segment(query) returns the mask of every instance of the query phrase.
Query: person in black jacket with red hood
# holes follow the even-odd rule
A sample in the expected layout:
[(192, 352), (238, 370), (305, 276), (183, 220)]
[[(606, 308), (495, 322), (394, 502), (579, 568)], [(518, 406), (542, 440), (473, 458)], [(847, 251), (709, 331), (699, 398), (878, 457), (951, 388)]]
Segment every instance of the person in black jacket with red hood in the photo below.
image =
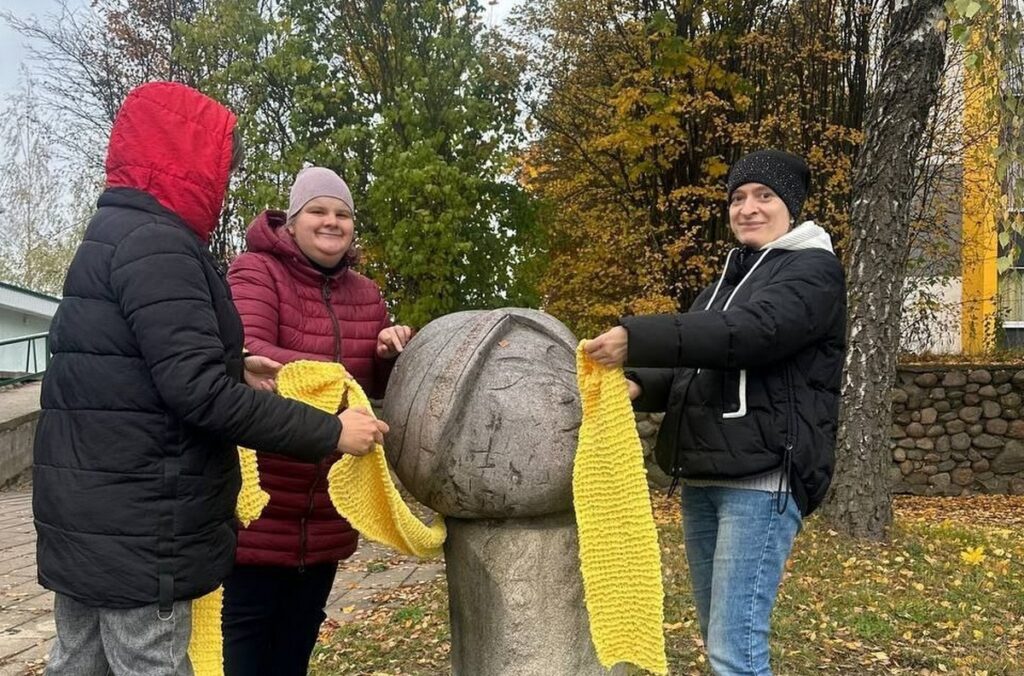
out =
[(740, 246), (729, 252), (721, 277), (699, 295), (688, 313), (630, 317), (584, 346), (591, 357), (608, 366), (628, 366), (629, 390), (637, 411), (666, 411), (656, 446), (656, 458), (662, 469), (683, 482), (682, 505), (685, 544), (699, 623), (712, 668), (718, 676), (770, 675), (768, 643), (770, 617), (784, 567), (802, 520), (822, 502), (832, 477), (841, 377), (845, 351), (846, 309), (844, 273), (826, 232), (810, 220), (796, 225), (809, 185), (809, 171), (803, 159), (774, 149), (749, 153), (734, 164), (727, 179), (730, 226)]
[(108, 147), (106, 188), (69, 269), (50, 333), (53, 358), (43, 382), (40, 414), (34, 446), (33, 497), (39, 583), (55, 592), (56, 639), (46, 673), (60, 675), (193, 674), (186, 652), (191, 631), (191, 600), (215, 590), (232, 569), (236, 539), (234, 511), (240, 480), (236, 443), (314, 462), (337, 451), (364, 455), (387, 428), (364, 412), (351, 410), (337, 417), (269, 392), (278, 363), (262, 357), (243, 357), (243, 330), (221, 267), (207, 248), (240, 153), (233, 114), (217, 102), (184, 85), (156, 81), (131, 91), (115, 119)]

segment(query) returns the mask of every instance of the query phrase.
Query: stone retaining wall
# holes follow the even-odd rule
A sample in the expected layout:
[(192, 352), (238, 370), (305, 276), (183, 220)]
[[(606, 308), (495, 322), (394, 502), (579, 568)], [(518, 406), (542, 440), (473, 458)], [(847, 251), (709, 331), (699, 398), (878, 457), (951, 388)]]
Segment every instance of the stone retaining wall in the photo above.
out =
[[(920, 495), (1007, 494), (1024, 494), (1024, 369), (996, 365), (900, 366), (892, 393), (891, 453), (893, 462), (890, 475), (894, 492)], [(669, 481), (656, 465), (651, 454), (662, 414), (637, 414), (638, 428), (647, 459), (649, 479), (655, 485), (668, 485)]]
[(891, 450), (894, 464), (891, 475), (894, 492), (924, 495), (957, 495), (975, 493), (1001, 493), (1024, 494), (1024, 370), (995, 366), (937, 366), (901, 366), (892, 394), (893, 420), (891, 431)]

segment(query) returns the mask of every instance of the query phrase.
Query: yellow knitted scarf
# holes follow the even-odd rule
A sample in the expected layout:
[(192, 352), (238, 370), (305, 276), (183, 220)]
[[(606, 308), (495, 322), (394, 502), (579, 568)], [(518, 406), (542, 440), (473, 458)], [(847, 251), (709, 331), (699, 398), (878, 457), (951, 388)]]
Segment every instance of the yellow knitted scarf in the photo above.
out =
[(577, 349), (577, 374), (583, 414), (573, 472), (573, 501), (577, 521), (582, 578), (592, 637), (600, 663), (607, 668), (626, 661), (658, 674), (668, 673), (664, 637), (663, 588), (660, 553), (640, 443), (623, 370), (604, 367), (585, 355), (582, 340)]
[[(411, 555), (422, 557), (432, 557), (440, 554), (447, 533), (443, 519), (436, 515), (431, 526), (425, 525), (409, 510), (392, 481), (382, 445), (377, 444), (369, 454), (358, 457), (346, 454), (328, 471), (328, 492), (335, 509), (362, 535)], [(284, 365), (277, 377), (278, 392), (283, 396), (298, 400), (332, 414), (341, 408), (364, 407), (372, 413), (370, 402), (361, 388), (340, 363), (299, 361)], [(196, 676), (222, 676), (223, 670), (221, 624), (222, 588), (193, 602), (192, 636), (189, 653)], [(249, 449), (239, 448), (242, 482), (235, 513), (245, 527), (257, 518), (269, 501), (269, 495), (260, 488), (256, 453)]]

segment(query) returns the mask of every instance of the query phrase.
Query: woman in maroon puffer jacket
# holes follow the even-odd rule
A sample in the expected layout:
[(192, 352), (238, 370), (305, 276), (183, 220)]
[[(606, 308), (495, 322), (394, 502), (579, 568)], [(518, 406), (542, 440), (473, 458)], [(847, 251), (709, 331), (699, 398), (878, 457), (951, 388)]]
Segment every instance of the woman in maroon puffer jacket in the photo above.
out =
[[(232, 263), (228, 277), (234, 301), (244, 321), (246, 350), (282, 363), (306, 359), (341, 362), (371, 397), (382, 395), (394, 359), (413, 334), (409, 327), (391, 325), (378, 285), (350, 268), (357, 259), (354, 240), (354, 209), (350, 191), (342, 179), (329, 169), (313, 166), (299, 173), (291, 191), (288, 213), (268, 209), (250, 224), (246, 239), (248, 250)], [(327, 471), (340, 454), (316, 464), (303, 464), (275, 454), (257, 453), (261, 485), (271, 496), (260, 518), (239, 532), (235, 570), (225, 583), (224, 628), (225, 671), (228, 676), (305, 674), (339, 561), (348, 557), (356, 550), (358, 534), (334, 509), (327, 494)]]

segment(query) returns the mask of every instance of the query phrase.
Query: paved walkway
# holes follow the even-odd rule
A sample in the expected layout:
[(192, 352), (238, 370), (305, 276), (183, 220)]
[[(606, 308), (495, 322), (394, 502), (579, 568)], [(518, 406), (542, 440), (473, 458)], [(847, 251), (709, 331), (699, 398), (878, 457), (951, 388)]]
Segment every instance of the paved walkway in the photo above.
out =
[[(35, 550), (35, 534), (32, 523), (30, 488), (0, 492), (0, 676), (17, 676), (39, 672), (52, 643), (55, 630), (52, 615), (53, 594), (39, 587), (36, 581)], [(364, 540), (355, 556), (342, 563), (328, 602), (327, 613), (329, 617), (340, 622), (351, 620), (356, 613), (372, 606), (371, 597), (379, 591), (428, 581), (444, 573), (443, 561), (423, 562), (396, 554), (390, 550)]]

